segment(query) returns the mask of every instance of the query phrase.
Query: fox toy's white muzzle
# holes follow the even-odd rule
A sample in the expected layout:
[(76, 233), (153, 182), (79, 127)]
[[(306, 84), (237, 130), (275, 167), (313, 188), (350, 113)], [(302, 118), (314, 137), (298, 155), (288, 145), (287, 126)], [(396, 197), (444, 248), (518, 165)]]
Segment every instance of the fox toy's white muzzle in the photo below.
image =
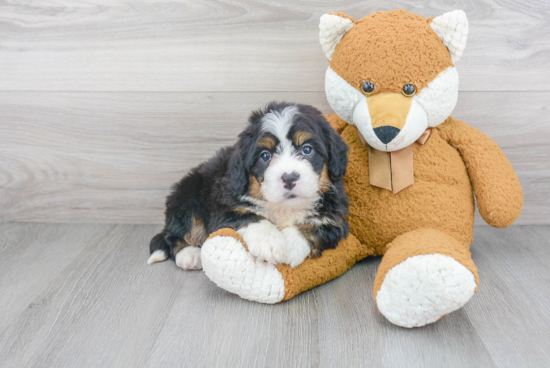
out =
[(369, 145), (377, 150), (389, 152), (399, 150), (408, 146), (417, 140), (428, 127), (427, 115), (424, 109), (415, 101), (414, 97), (406, 97), (397, 93), (382, 93), (364, 98), (355, 106), (353, 117), (353, 121)]

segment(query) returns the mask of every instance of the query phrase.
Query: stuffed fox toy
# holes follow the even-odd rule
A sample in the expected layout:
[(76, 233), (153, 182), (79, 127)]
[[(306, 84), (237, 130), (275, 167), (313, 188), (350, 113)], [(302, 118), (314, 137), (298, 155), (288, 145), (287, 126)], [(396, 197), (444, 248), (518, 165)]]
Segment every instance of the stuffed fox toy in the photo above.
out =
[(259, 262), (247, 253), (240, 237), (233, 230), (223, 229), (211, 235), (202, 248), (202, 263), (207, 276), (219, 286), (244, 298), (265, 303), (280, 302), (341, 275), (358, 261), (368, 256), (383, 256), (374, 284), (374, 297), (380, 312), (394, 324), (406, 327), (424, 326), (463, 306), (476, 293), (479, 279), (469, 248), (472, 241), (475, 203), (474, 193), (480, 213), (487, 223), (499, 228), (508, 226), (520, 215), (523, 202), (522, 190), (513, 168), (496, 143), (476, 129), (449, 116), (457, 103), (458, 75), (454, 65), (462, 56), (468, 31), (468, 22), (464, 11), (455, 11), (429, 19), (401, 10), (373, 13), (357, 21), (341, 12), (322, 15), (320, 25), (320, 41), (329, 63), (326, 75), (326, 96), (335, 113), (327, 118), (350, 147), (345, 186), (350, 202), (350, 236), (333, 250), (326, 250), (320, 258), (308, 259), (296, 268)]

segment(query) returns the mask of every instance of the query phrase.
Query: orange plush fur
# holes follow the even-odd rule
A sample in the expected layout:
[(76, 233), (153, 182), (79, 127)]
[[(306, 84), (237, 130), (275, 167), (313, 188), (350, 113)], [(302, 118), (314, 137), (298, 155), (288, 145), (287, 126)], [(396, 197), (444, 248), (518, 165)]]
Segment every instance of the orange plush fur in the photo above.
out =
[(331, 68), (353, 86), (359, 88), (362, 80), (369, 80), (380, 87), (376, 92), (395, 92), (400, 93), (404, 84), (409, 83), (415, 84), (418, 89), (422, 88), (435, 78), (438, 74), (452, 64), (447, 50), (442, 45), (438, 37), (431, 37), (434, 33), (425, 18), (405, 11), (394, 11), (390, 12), (378, 12), (367, 16), (356, 22), (354, 28), (345, 35), (337, 47), (347, 51), (335, 53), (330, 63)]

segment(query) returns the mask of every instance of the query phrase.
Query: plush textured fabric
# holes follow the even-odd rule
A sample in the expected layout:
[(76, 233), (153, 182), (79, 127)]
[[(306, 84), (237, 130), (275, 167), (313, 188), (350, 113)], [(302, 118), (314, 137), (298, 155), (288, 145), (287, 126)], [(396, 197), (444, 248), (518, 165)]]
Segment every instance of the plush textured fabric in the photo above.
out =
[(305, 260), (302, 264), (295, 268), (285, 265), (277, 265), (277, 268), (281, 273), (285, 282), (285, 295), (283, 300), (287, 300), (302, 292), (333, 279), (343, 274), (358, 261), (370, 255), (373, 255), (373, 250), (359, 242), (353, 235), (349, 235), (348, 238), (340, 242), (338, 246), (334, 249), (325, 250), (321, 258), (310, 258)]
[(201, 247), (201, 258), (203, 270), (210, 280), (221, 288), (238, 295), (242, 298), (258, 302), (271, 304), (281, 302), (285, 294), (285, 283), (280, 272), (270, 263), (257, 261), (245, 248), (241, 237), (233, 229), (221, 229), (210, 236)]
[(492, 226), (499, 228), (507, 227), (519, 217), (523, 206), (523, 192), (517, 176), (512, 166), (502, 151), (495, 142), (483, 134), (479, 130), (450, 117), (445, 124), (440, 125), (437, 129), (442, 138), (459, 151), (466, 165), (473, 188), (475, 192), (478, 208), (485, 221)]
[(462, 55), (465, 48), (467, 36), (469, 29), (469, 24), (465, 12), (461, 10), (455, 10), (434, 18), (429, 18), (430, 25), (442, 40), (442, 41), (449, 50), (453, 63), (456, 63)]
[[(205, 264), (205, 271), (215, 283), (237, 293), (243, 298), (250, 299), (250, 295), (259, 294), (259, 290), (252, 290), (246, 285), (240, 285), (238, 280), (248, 278), (250, 285), (256, 284), (260, 285), (264, 284), (266, 279), (272, 279), (276, 281), (282, 275), (284, 282), (284, 297), (279, 298), (276, 292), (274, 296), (264, 292), (264, 298), (268, 300), (275, 298), (277, 302), (287, 300), (304, 291), (331, 280), (345, 272), (361, 259), (373, 254), (373, 250), (362, 244), (351, 234), (335, 248), (324, 251), (323, 256), (319, 258), (308, 258), (300, 266), (293, 268), (285, 264), (275, 266), (278, 271), (279, 275), (270, 275), (263, 270), (260, 274), (251, 274), (246, 272), (247, 268), (255, 269), (254, 265), (250, 265), (251, 259), (239, 259), (239, 248), (231, 249), (226, 247), (222, 250), (217, 249), (213, 251), (209, 249), (209, 241), (213, 239), (232, 238), (240, 242), (243, 248), (247, 249), (245, 242), (239, 234), (232, 229), (225, 228), (212, 233), (206, 240), (202, 254), (203, 258), (215, 259), (217, 265), (209, 266), (219, 268), (212, 271), (208, 269), (209, 260)], [(232, 276), (236, 281), (227, 279), (228, 275)], [(224, 252), (229, 254), (222, 254), (218, 252)], [(221, 263), (219, 258), (223, 258)], [(223, 270), (218, 269), (223, 266)]]
[[(348, 170), (345, 179), (346, 190), (350, 201), (350, 213), (348, 217), (351, 232), (361, 242), (375, 249), (376, 255), (383, 255), (387, 244), (397, 236), (419, 228), (432, 228), (448, 233), (461, 242), (468, 244), (472, 242), (474, 207), (474, 199), (469, 177), (460, 153), (439, 135), (439, 127), (434, 128), (428, 141), (423, 145), (413, 143), (414, 184), (395, 194), (388, 190), (372, 186), (369, 182), (368, 149), (362, 145), (353, 126), (348, 126), (342, 131), (341, 135), (350, 147)], [(328, 117), (331, 122), (339, 118), (333, 115)]]
[(324, 14), (320, 20), (320, 43), (324, 52), (329, 60), (331, 59), (336, 45), (338, 44), (345, 33), (354, 26), (354, 22), (352, 18), (348, 16), (343, 16), (340, 14)]
[[(396, 92), (400, 93), (404, 85), (410, 83), (415, 85), (418, 92), (444, 70), (453, 64), (448, 50), (438, 37), (433, 37), (434, 32), (426, 18), (401, 10), (394, 10), (386, 12), (377, 12), (366, 16), (356, 22), (355, 26), (346, 33), (336, 47), (334, 54), (330, 62), (330, 67), (351, 85), (359, 87), (363, 80), (369, 80), (379, 88), (376, 92)], [(386, 62), (391, 59), (391, 63)]]
[(217, 236), (221, 236), (223, 237), (225, 236), (234, 238), (243, 244), (243, 247), (248, 250), (247, 246), (242, 238), (237, 232), (232, 229), (226, 228), (217, 231), (209, 235), (209, 236), (206, 241), (207, 241)]
[(477, 269), (471, 258), (471, 254), (469, 250), (469, 244), (459, 242), (451, 236), (438, 230), (430, 229), (417, 229), (396, 237), (392, 242), (388, 244), (386, 253), (379, 267), (375, 281), (373, 291), (375, 299), (380, 288), (388, 271), (408, 258), (419, 255), (438, 254), (448, 256), (456, 260), (474, 274), (476, 284), (479, 284), (479, 278)]
[(419, 327), (437, 321), (447, 314), (457, 310), (469, 301), (475, 294), (477, 286), (473, 273), (452, 257), (435, 253), (437, 254), (416, 255), (407, 258), (390, 269), (385, 276), (376, 297), (376, 303), (380, 312), (392, 323), (406, 328)]

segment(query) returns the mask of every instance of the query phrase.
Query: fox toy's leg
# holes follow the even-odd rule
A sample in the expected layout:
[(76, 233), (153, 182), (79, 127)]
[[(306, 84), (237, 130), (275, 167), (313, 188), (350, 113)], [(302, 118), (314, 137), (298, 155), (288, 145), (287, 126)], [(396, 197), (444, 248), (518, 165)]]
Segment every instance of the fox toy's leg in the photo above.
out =
[(275, 265), (257, 260), (249, 254), (240, 236), (234, 231), (230, 229), (221, 229), (209, 237), (202, 247), (201, 254), (203, 269), (209, 279), (220, 287), (245, 299), (263, 303), (277, 303), (291, 298), (302, 292), (338, 277), (349, 269), (359, 260), (369, 255), (367, 248), (362, 246), (356, 238), (351, 235), (340, 243), (336, 249), (325, 250), (320, 258), (307, 259), (301, 264), (295, 268), (285, 265)]
[(380, 312), (391, 322), (402, 327), (416, 327), (425, 325), (436, 321), (447, 314), (460, 308), (471, 298), (476, 291), (479, 280), (476, 267), (472, 261), (469, 249), (469, 245), (461, 243), (451, 236), (438, 230), (428, 229), (418, 229), (399, 236), (390, 243), (379, 267), (374, 286), (374, 296)]

